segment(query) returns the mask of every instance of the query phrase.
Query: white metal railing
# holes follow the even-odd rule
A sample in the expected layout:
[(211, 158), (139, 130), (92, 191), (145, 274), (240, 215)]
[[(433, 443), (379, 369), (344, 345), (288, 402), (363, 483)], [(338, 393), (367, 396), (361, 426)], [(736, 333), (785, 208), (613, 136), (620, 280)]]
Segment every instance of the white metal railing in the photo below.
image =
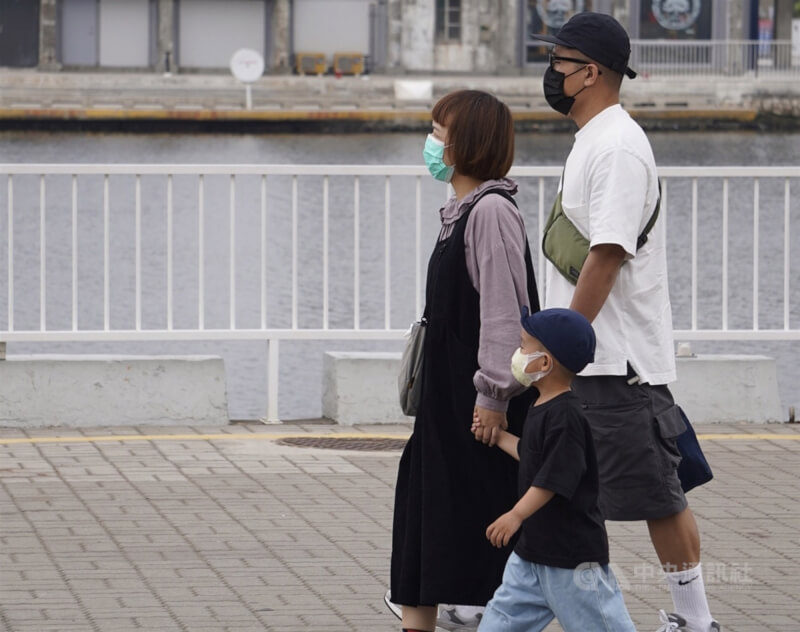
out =
[(760, 40), (632, 40), (630, 66), (643, 76), (703, 76), (726, 77), (763, 77), (800, 76), (800, 48), (789, 40), (764, 41)]
[[(0, 166), (0, 195), (5, 187), (7, 222), (0, 226), (0, 285), (0, 342), (261, 340), (268, 342), (267, 419), (277, 420), (280, 340), (396, 340), (422, 309), (424, 285), (423, 266), (436, 231), (438, 215), (421, 209), (436, 209), (448, 192), (418, 166), (21, 164)], [(800, 167), (662, 167), (662, 212), (670, 232), (670, 276), (676, 314), (676, 337), (685, 340), (800, 340), (792, 298), (800, 273), (790, 254), (793, 225)], [(520, 184), (519, 203), (536, 249), (562, 167), (516, 167), (511, 174)], [(545, 266), (539, 251), (537, 270)]]

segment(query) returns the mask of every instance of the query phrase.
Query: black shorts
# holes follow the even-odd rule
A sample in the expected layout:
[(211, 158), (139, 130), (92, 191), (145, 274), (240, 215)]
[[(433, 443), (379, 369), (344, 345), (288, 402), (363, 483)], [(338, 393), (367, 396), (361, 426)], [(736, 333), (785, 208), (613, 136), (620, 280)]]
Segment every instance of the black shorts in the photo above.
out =
[(605, 519), (623, 521), (646, 520), (664, 518), (681, 512), (688, 505), (676, 471), (681, 457), (676, 445), (676, 437), (685, 431), (685, 424), (667, 386), (630, 385), (626, 376), (575, 377), (572, 388), (582, 404), (594, 438), (600, 478), (599, 503)]

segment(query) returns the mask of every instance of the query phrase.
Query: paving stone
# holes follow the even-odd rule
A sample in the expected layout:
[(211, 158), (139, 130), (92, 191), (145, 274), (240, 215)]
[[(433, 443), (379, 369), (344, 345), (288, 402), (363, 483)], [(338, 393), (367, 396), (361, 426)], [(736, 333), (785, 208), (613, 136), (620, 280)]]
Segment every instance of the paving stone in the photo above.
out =
[[(381, 603), (389, 572), (393, 494), (399, 452), (361, 453), (283, 446), (251, 435), (264, 427), (230, 426), (212, 432), (237, 434), (237, 440), (168, 440), (170, 434), (198, 434), (196, 429), (177, 427), (147, 428), (147, 434), (160, 437), (142, 442), (113, 442), (2, 444), (2, 439), (26, 436), (18, 429), (0, 429), (0, 600), (0, 624), (10, 632), (167, 630), (212, 631), (272, 630), (286, 632), (314, 629), (327, 632), (397, 630), (397, 623)], [(703, 537), (705, 580), (712, 609), (726, 632), (786, 632), (800, 630), (795, 588), (800, 581), (800, 510), (796, 502), (796, 472), (800, 471), (800, 441), (726, 440), (702, 440), (717, 477), (712, 483), (689, 494)], [(644, 523), (608, 523), (612, 560), (634, 622), (644, 631), (658, 628), (657, 609), (670, 607), (670, 600)], [(798, 426), (736, 427), (733, 431), (800, 435)], [(320, 433), (318, 424), (272, 426), (269, 431), (287, 434)], [(27, 437), (80, 436), (82, 431), (54, 429), (30, 430)], [(137, 428), (94, 429), (85, 436), (144, 434)], [(408, 434), (409, 425), (371, 428), (373, 432)], [(323, 427), (329, 433), (370, 432), (370, 428)], [(698, 433), (724, 433), (725, 428), (698, 428)], [(562, 629), (554, 622), (548, 632)]]

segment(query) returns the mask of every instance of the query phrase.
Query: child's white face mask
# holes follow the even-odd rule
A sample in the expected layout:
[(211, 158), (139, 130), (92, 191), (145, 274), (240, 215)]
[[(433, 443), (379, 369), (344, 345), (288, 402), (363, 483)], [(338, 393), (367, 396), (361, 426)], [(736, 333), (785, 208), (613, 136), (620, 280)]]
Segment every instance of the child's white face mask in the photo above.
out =
[(528, 373), (524, 371), (530, 363), (539, 358), (548, 355), (540, 351), (536, 351), (530, 354), (524, 354), (519, 347), (514, 353), (511, 360), (511, 370), (512, 374), (519, 383), (526, 387), (530, 386), (550, 373), (553, 366), (552, 362), (547, 370)]

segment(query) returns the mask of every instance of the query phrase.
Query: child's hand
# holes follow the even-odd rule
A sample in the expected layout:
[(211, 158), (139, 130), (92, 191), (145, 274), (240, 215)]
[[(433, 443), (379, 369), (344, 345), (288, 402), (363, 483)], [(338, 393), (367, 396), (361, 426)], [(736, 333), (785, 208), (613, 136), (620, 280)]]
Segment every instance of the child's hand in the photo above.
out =
[(507, 545), (510, 539), (519, 528), (522, 522), (513, 512), (509, 511), (501, 516), (487, 528), (486, 534), (487, 538), (495, 547), (500, 548)]

